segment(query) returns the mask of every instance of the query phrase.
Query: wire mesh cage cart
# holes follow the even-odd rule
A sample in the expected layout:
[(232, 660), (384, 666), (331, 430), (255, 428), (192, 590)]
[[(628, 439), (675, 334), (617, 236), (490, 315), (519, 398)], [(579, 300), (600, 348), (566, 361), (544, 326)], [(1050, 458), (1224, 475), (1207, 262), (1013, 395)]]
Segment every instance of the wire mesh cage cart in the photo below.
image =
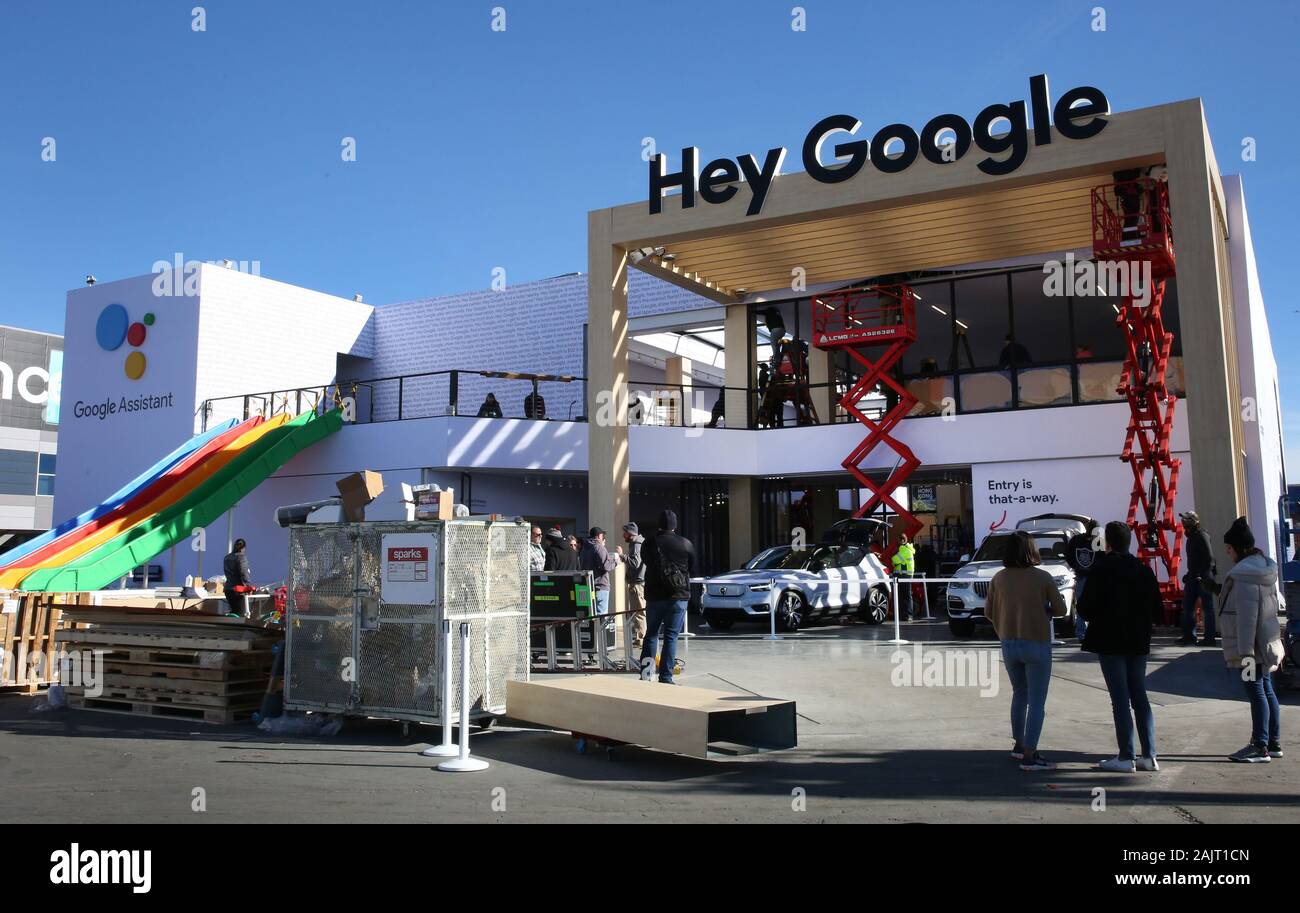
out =
[(523, 522), (467, 519), (441, 522), (381, 522), (301, 525), (290, 528), (285, 683), (285, 708), (441, 724), (445, 707), (453, 723), (459, 723), (460, 675), (452, 675), (452, 694), (443, 695), (444, 631), (450, 631), (452, 670), (459, 670), (461, 660), (460, 623), (469, 622), (469, 702), (472, 718), (505, 712), (507, 680), (527, 680), (529, 667), (529, 526)]

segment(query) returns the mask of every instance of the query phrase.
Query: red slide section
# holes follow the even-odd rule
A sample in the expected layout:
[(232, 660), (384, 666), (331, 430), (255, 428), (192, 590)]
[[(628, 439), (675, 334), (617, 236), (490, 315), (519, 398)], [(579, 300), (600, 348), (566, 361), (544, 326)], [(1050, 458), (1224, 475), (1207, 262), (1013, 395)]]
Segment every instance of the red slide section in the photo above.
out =
[(154, 482), (135, 495), (132, 499), (105, 515), (80, 526), (0, 569), (5, 572), (25, 568), (36, 568), (70, 546), (150, 502), (176, 482), (215, 453), (220, 452), (232, 442), (263, 421), (262, 416), (255, 416), (217, 436), (171, 468)]

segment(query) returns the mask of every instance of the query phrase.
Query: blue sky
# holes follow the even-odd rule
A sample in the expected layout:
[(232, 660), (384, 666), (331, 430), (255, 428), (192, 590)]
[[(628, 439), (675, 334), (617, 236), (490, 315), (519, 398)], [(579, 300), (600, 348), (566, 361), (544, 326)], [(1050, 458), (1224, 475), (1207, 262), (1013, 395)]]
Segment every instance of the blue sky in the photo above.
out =
[[(2, 0), (0, 18), (0, 323), (61, 332), (65, 292), (93, 272), (101, 281), (149, 272), (156, 259), (259, 260), (264, 276), (378, 303), (487, 287), (499, 266), (512, 284), (586, 268), (585, 212), (645, 197), (644, 136), (672, 155), (691, 143), (707, 158), (790, 146), (786, 170), (798, 167), (797, 150), (808, 127), (828, 113), (853, 113), (869, 128), (896, 121), (919, 125), (944, 110), (972, 116), (991, 102), (1028, 98), (1028, 76), (1045, 71), (1057, 95), (1075, 84), (1099, 85), (1116, 111), (1202, 96), (1222, 170), (1242, 173), (1285, 400), (1300, 384), (1296, 300), (1285, 280), (1300, 188), (1300, 129), (1291, 99), (1297, 46), (1294, 6), (1284, 3), (1135, 2), (899, 3), (805, 1), (807, 31), (791, 30), (791, 1), (619, 3), (566, 0), (310, 0), (137, 0), (113, 3), (66, 0)], [(1300, 422), (1287, 416), (1291, 464), (1300, 466)], [(357, 162), (340, 161), (341, 139), (356, 138)], [(1257, 140), (1257, 161), (1241, 161), (1241, 139)], [(191, 31), (191, 8), (206, 10), (206, 32)], [(490, 29), (494, 6), (506, 9), (506, 31)], [(57, 161), (40, 160), (45, 136), (56, 140)], [(1106, 31), (1093, 31), (1093, 8), (1106, 8)]]

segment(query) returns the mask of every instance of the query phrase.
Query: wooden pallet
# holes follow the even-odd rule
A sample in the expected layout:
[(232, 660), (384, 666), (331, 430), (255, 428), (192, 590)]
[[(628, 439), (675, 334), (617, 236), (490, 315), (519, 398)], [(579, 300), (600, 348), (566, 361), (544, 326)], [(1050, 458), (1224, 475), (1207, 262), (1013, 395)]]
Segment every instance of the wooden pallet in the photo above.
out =
[(81, 695), (69, 695), (68, 702), (71, 708), (80, 710), (141, 716), (160, 717), (226, 725), (250, 719), (259, 707), (255, 706), (224, 709), (175, 703), (158, 703), (116, 698), (88, 698)]
[[(0, 614), (0, 692), (16, 691), (30, 693), (57, 680), (57, 664), (48, 659), (55, 653), (57, 636), (78, 625), (62, 618), (62, 606), (75, 603), (82, 594), (14, 593), (6, 595), (5, 602), (17, 611)], [(47, 659), (34, 669), (32, 661), (38, 653)]]
[(136, 689), (149, 692), (198, 694), (229, 697), (256, 692), (260, 695), (265, 689), (265, 675), (254, 678), (242, 678), (234, 681), (182, 679), (171, 677), (112, 674), (105, 672), (100, 683), (106, 688)]
[(248, 681), (263, 681), (269, 671), (269, 656), (266, 666), (249, 664), (220, 668), (213, 668), (179, 665), (128, 662), (105, 660), (101, 668), (105, 674), (165, 680), (170, 679), (184, 680), (189, 682), (202, 681), (234, 683)]
[(239, 652), (269, 649), (279, 639), (250, 632), (240, 632), (205, 634), (198, 633), (135, 631), (108, 626), (96, 625), (93, 629), (63, 632), (58, 639), (60, 643), (107, 643), (117, 648), (130, 647), (159, 651), (222, 651)]
[[(234, 652), (214, 650), (159, 648), (138, 648), (88, 639), (71, 642), (58, 637), (58, 643), (67, 645), (71, 651), (84, 650), (96, 652), (107, 663), (126, 663), (183, 667), (219, 670), (242, 668), (268, 668), (273, 654), (269, 649)], [(96, 633), (92, 631), (76, 633)]]
[[(255, 709), (260, 704), (264, 686), (254, 691), (225, 695), (184, 691), (177, 689), (158, 689), (133, 686), (111, 686), (104, 682), (95, 698), (134, 702), (184, 706), (204, 708), (231, 709), (247, 706)], [(67, 694), (86, 698), (83, 687), (68, 687)]]

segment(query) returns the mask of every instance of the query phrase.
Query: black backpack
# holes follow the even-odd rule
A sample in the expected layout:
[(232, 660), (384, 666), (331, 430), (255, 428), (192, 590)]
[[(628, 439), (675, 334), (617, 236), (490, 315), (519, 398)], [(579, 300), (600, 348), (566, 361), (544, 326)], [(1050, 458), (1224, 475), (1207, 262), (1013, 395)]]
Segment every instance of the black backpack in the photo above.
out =
[(680, 565), (671, 563), (666, 560), (659, 543), (658, 536), (654, 540), (655, 551), (657, 560), (654, 566), (656, 581), (663, 590), (671, 592), (689, 592), (690, 588), (689, 572)]

